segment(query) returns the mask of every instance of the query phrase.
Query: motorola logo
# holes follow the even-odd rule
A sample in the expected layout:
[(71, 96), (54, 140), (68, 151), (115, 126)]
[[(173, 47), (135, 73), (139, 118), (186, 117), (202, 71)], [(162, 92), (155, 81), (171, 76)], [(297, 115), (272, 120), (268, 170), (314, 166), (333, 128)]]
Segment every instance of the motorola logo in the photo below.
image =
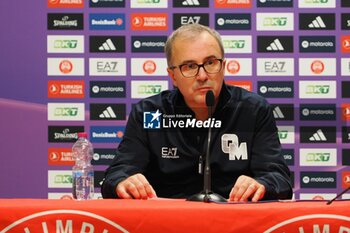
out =
[(250, 30), (251, 28), (251, 14), (215, 14), (215, 29), (220, 30)]
[(257, 0), (257, 7), (293, 7), (293, 0)]
[(336, 105), (334, 104), (300, 104), (300, 112), (299, 117), (300, 115), (300, 120), (307, 121), (316, 121), (320, 120), (325, 121), (335, 121), (336, 119)]
[(90, 97), (93, 98), (125, 98), (126, 96), (126, 85), (125, 81), (90, 81)]
[(293, 36), (258, 36), (257, 39), (257, 44), (258, 52), (261, 53), (292, 53), (293, 51)]
[(165, 43), (167, 39), (167, 36), (131, 36), (132, 44), (132, 52), (159, 53), (163, 53), (164, 51)]
[(294, 96), (294, 82), (292, 81), (258, 81), (258, 94), (268, 98), (293, 98)]
[(300, 52), (310, 52), (314, 53), (317, 52), (335, 52), (336, 48), (335, 36), (301, 36), (299, 37), (300, 47)]
[(114, 148), (94, 148), (94, 153), (93, 157), (91, 161), (92, 165), (109, 165), (116, 156), (116, 149)]
[(196, 23), (201, 24), (207, 26), (209, 26), (209, 14), (184, 14), (174, 13), (173, 16), (173, 28), (174, 30), (183, 25)]
[(90, 52), (94, 52), (107, 53), (114, 52), (124, 53), (125, 51), (125, 36), (90, 36)]
[(320, 14), (312, 13), (300, 13), (299, 16), (299, 29), (302, 30), (335, 30), (335, 25), (336, 17), (334, 13), (318, 13)]
[(336, 178), (336, 172), (300, 172), (300, 182), (301, 188), (336, 188), (337, 179)]

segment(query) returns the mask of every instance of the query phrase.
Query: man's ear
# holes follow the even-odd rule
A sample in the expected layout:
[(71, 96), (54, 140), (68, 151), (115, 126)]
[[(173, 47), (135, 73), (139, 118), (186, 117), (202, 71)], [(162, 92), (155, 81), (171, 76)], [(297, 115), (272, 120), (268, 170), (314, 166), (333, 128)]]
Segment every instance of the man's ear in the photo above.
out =
[(167, 68), (167, 71), (170, 78), (172, 79), (174, 87), (175, 86), (177, 86), (177, 81), (175, 76), (174, 71), (173, 69)]

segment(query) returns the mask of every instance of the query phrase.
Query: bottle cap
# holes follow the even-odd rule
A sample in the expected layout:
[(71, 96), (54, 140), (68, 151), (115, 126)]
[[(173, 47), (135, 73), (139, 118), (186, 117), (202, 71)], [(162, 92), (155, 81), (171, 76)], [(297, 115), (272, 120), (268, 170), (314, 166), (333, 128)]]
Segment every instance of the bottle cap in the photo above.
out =
[(78, 138), (83, 138), (81, 137), (87, 138), (87, 133), (85, 132), (79, 132), (78, 134)]

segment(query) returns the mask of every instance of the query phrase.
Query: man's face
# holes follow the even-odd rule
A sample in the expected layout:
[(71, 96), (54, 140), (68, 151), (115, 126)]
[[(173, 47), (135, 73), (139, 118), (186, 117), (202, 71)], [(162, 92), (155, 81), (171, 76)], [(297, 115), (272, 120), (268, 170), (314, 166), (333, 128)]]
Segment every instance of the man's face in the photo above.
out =
[[(193, 109), (206, 107), (205, 97), (208, 90), (213, 90), (216, 102), (222, 87), (225, 69), (224, 70), (225, 62), (223, 62), (220, 72), (213, 74), (207, 74), (201, 66), (198, 73), (196, 76), (189, 78), (182, 75), (179, 68), (172, 69), (168, 69), (169, 76), (172, 78), (174, 85), (178, 87), (184, 98), (188, 106)], [(193, 63), (202, 64), (211, 59), (216, 58), (223, 59), (219, 45), (213, 36), (206, 32), (204, 32), (193, 39), (184, 39), (180, 38), (176, 39), (173, 45), (172, 62), (172, 66), (178, 66), (184, 64)]]

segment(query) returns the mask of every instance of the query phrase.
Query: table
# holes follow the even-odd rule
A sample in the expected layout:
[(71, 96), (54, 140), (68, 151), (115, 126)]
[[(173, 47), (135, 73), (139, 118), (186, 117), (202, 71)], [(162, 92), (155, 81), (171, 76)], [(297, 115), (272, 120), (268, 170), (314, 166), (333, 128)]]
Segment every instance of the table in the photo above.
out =
[(350, 233), (350, 201), (337, 201), (327, 206), (325, 201), (272, 202), (229, 204), (206, 203), (172, 199), (128, 200), (91, 200), (87, 201), (30, 199), (0, 199), (0, 233), (100, 233), (123, 232), (140, 232), (144, 233), (151, 232), (155, 233), (162, 232), (213, 232), (217, 233), (230, 232), (264, 232), (269, 233), (282, 232), (307, 233), (311, 232)]

